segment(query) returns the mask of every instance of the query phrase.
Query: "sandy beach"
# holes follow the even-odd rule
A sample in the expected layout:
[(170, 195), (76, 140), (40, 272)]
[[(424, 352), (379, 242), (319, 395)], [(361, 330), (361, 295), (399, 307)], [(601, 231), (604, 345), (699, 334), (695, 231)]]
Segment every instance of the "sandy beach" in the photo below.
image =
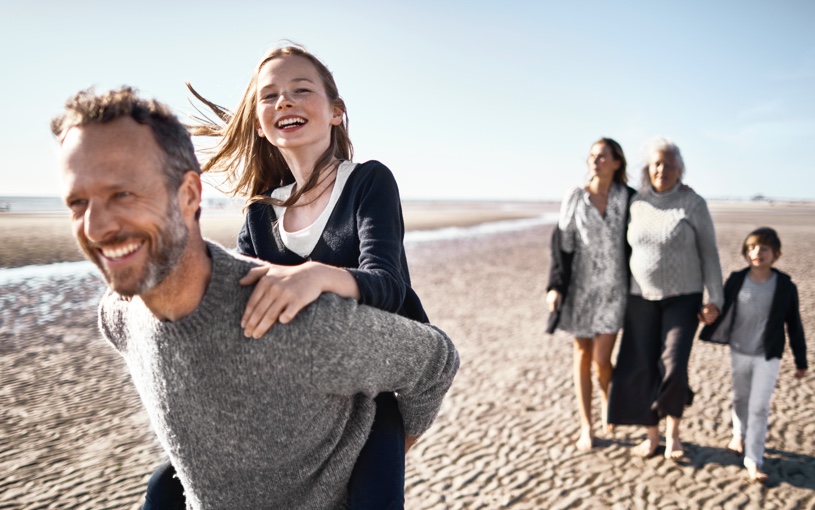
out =
[[(544, 296), (549, 263), (548, 239), (553, 225), (539, 224), (521, 230), (481, 232), (477, 235), (410, 243), (406, 246), (414, 285), (432, 321), (451, 335), (461, 354), (462, 367), (434, 426), (407, 456), (407, 509), (696, 508), (815, 508), (815, 376), (811, 370), (803, 381), (794, 380), (792, 356), (786, 351), (771, 411), (765, 468), (771, 477), (767, 486), (749, 484), (739, 458), (723, 449), (730, 437), (729, 350), (697, 341), (690, 362), (690, 383), (698, 395), (682, 421), (688, 460), (678, 462), (630, 457), (630, 448), (642, 438), (641, 430), (621, 426), (614, 435), (599, 433), (598, 447), (586, 454), (573, 447), (579, 429), (571, 375), (572, 339), (564, 334), (545, 335)], [(98, 336), (95, 309), (102, 285), (95, 273), (68, 267), (46, 277), (0, 280), (0, 389), (2, 396), (0, 435), (0, 509), (138, 509), (148, 478), (163, 457), (120, 356)], [(791, 274), (798, 286), (805, 329), (809, 335), (809, 363), (815, 362), (815, 268), (808, 259), (815, 251), (815, 204), (744, 203), (711, 203), (724, 275), (744, 266), (738, 249), (750, 229), (766, 224), (777, 229), (784, 245), (778, 267)], [(0, 216), (0, 268), (82, 259), (70, 235), (67, 217), (22, 216), (15, 220)], [(557, 204), (532, 204), (516, 209), (447, 204), (405, 206), (406, 223), (410, 229), (473, 225), (484, 221), (534, 216), (557, 211)], [(201, 220), (206, 235), (229, 246), (241, 223), (240, 215), (212, 214)]]

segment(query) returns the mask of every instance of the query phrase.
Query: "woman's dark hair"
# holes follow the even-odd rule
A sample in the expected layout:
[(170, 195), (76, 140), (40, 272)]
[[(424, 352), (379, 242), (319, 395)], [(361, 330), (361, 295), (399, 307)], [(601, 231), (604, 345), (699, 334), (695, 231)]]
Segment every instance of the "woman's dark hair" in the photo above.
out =
[(611, 152), (613, 159), (620, 162), (620, 167), (615, 172), (613, 178), (613, 182), (625, 185), (627, 182), (627, 175), (626, 171), (627, 163), (622, 147), (618, 142), (610, 138), (603, 137), (595, 141), (591, 146), (592, 147), (599, 144), (603, 144), (608, 147)]

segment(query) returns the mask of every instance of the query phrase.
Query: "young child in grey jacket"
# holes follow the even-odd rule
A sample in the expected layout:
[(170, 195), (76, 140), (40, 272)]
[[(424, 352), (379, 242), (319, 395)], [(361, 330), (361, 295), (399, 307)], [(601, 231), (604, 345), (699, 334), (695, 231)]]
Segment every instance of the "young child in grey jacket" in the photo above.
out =
[(744, 455), (744, 463), (751, 481), (766, 482), (767, 475), (762, 468), (768, 422), (770, 402), (776, 383), (785, 342), (784, 324), (786, 325), (795, 361), (795, 378), (802, 379), (807, 371), (805, 336), (800, 316), (797, 289), (790, 276), (772, 267), (781, 255), (781, 242), (775, 230), (766, 226), (750, 232), (743, 243), (742, 252), (749, 267), (731, 274), (725, 285), (725, 304), (719, 320), (704, 328), (700, 335), (701, 340), (730, 344), (733, 387), (733, 436), (726, 448)]

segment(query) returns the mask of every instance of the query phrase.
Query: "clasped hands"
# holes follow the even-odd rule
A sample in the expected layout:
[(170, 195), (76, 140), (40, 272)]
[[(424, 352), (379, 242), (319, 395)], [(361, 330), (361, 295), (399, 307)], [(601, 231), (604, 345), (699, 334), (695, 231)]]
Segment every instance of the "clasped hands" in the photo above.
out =
[(711, 303), (706, 303), (708, 304), (703, 305), (700, 311), (697, 315), (699, 321), (706, 325), (713, 324), (718, 318), (720, 314), (720, 310), (716, 305)]

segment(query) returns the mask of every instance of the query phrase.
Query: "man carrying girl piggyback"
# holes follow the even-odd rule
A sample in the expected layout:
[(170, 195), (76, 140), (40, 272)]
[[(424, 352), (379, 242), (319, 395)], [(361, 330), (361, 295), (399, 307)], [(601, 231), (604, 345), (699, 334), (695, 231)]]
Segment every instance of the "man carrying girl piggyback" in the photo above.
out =
[(797, 289), (790, 276), (772, 267), (781, 255), (781, 243), (775, 229), (764, 227), (755, 230), (746, 237), (741, 252), (749, 267), (731, 274), (724, 285), (725, 303), (719, 319), (702, 330), (700, 336), (702, 340), (729, 344), (731, 348), (733, 399), (733, 437), (726, 448), (744, 454), (744, 464), (752, 481), (763, 482), (768, 478), (762, 469), (770, 402), (776, 383), (785, 342), (785, 323), (796, 365), (795, 378), (802, 379), (807, 371), (805, 336), (800, 316)]

